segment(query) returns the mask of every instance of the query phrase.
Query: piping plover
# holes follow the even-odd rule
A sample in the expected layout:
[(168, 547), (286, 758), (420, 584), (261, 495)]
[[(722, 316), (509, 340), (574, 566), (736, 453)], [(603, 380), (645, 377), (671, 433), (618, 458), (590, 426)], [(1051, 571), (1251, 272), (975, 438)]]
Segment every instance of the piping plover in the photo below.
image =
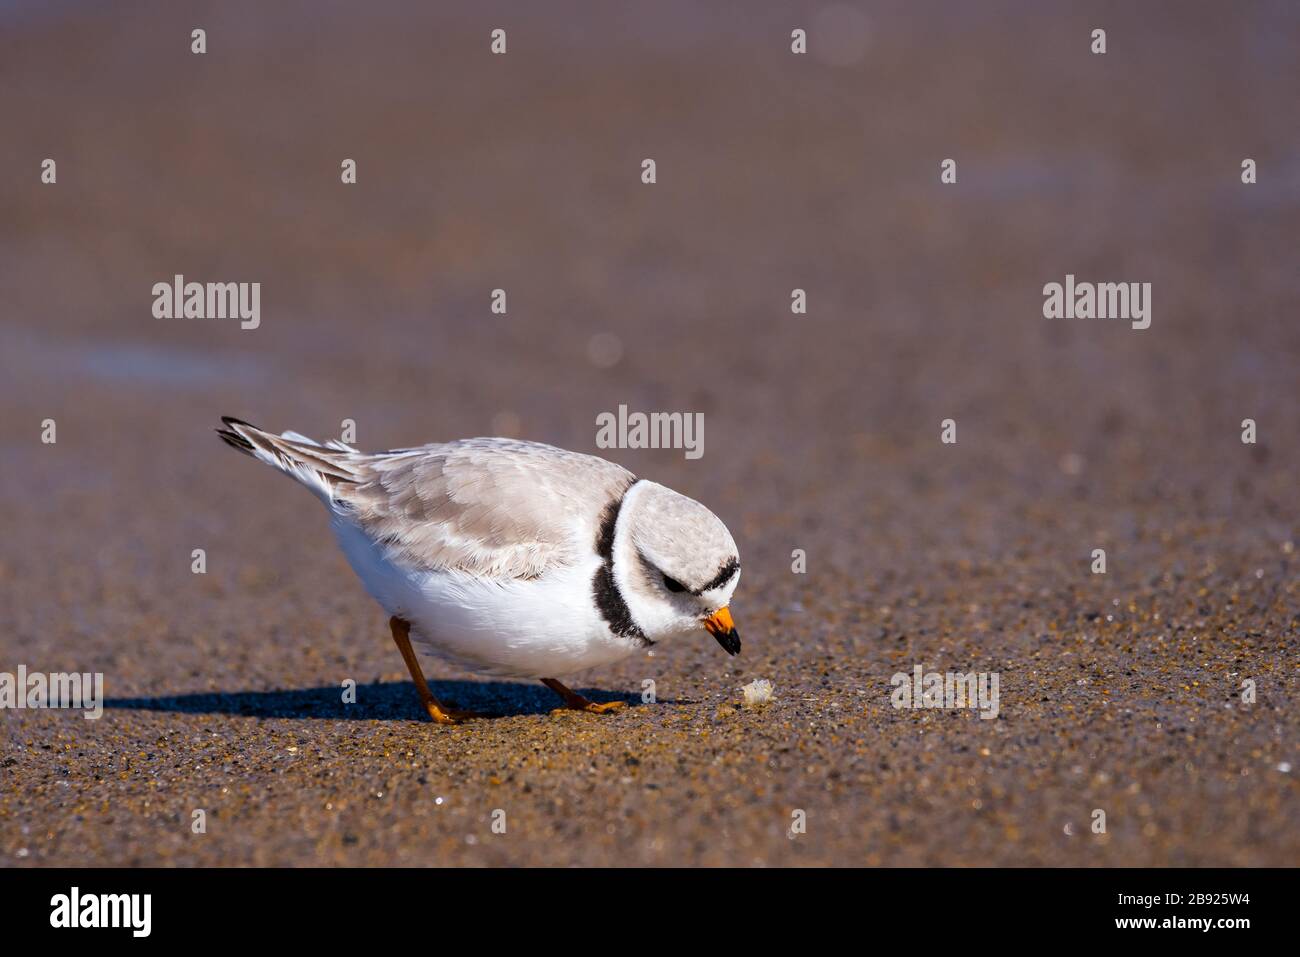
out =
[(736, 544), (724, 524), (702, 504), (602, 459), (538, 443), (499, 438), (480, 438), (367, 454), (335, 440), (322, 445), (296, 432), (273, 434), (225, 416), (219, 434), (230, 445), (283, 471), (311, 490), (326, 505), (341, 549), (367, 589), (390, 616), (391, 631), (430, 718), (450, 724), (473, 714), (444, 707), (431, 694), (411, 645), (412, 638), (432, 654), (482, 674), (538, 678), (562, 697), (565, 707), (599, 714), (622, 706), (621, 700), (598, 705), (567, 688), (554, 677), (613, 662), (672, 637), (706, 629), (730, 655), (739, 654), (740, 642), (728, 606), (741, 574)]

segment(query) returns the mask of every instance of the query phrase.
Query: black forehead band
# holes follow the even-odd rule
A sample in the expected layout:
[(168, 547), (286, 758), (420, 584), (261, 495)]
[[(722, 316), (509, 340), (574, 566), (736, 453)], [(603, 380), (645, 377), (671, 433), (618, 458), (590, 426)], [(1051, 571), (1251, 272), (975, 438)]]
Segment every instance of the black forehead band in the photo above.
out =
[(699, 595), (707, 591), (720, 587), (728, 582), (739, 571), (740, 566), (737, 558), (733, 557), (724, 563), (715, 577), (699, 588), (691, 590), (693, 595)]

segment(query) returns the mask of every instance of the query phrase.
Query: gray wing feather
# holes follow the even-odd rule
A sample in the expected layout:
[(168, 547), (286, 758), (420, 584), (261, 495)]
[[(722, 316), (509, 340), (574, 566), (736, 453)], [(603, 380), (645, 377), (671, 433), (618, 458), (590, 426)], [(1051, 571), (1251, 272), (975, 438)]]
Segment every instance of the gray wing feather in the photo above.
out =
[(350, 517), (398, 563), (426, 569), (454, 569), (484, 577), (504, 579), (536, 578), (552, 567), (583, 560), (593, 549), (601, 513), (610, 501), (620, 496), (635, 479), (626, 469), (602, 459), (536, 443), (501, 439), (471, 439), (380, 454), (342, 456), (357, 478), (335, 487), (334, 496)]

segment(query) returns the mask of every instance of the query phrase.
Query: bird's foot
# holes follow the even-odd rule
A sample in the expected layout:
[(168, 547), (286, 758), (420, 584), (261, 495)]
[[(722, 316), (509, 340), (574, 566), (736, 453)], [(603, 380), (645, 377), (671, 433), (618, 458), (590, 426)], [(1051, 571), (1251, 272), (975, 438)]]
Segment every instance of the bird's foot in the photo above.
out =
[(552, 714), (560, 714), (571, 711), (577, 711), (595, 714), (603, 714), (618, 710), (626, 707), (626, 702), (619, 700), (600, 703), (578, 696), (576, 701), (567, 702), (561, 707), (552, 710)]
[(432, 720), (438, 724), (451, 725), (459, 724), (466, 720), (486, 718), (491, 716), (481, 712), (465, 709), (460, 709), (441, 704), (435, 700), (431, 699), (424, 703), (426, 711)]
[(563, 706), (553, 710), (551, 714), (559, 714), (569, 711), (577, 711), (595, 714), (601, 714), (610, 712), (626, 707), (626, 701), (614, 701), (602, 703), (597, 703), (573, 691), (555, 679), (542, 679), (542, 683), (555, 692), (563, 699)]

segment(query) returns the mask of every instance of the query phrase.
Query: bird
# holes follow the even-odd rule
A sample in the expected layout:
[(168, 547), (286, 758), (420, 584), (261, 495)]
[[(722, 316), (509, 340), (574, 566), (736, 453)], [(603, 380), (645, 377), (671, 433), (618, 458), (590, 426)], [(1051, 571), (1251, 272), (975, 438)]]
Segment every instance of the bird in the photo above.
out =
[(278, 469), (310, 490), (325, 505), (339, 547), (366, 589), (388, 615), (390, 631), (429, 718), (443, 725), (486, 715), (450, 707), (433, 696), (412, 644), (443, 661), (480, 674), (537, 679), (561, 697), (563, 710), (602, 714), (624, 707), (624, 700), (597, 703), (563, 685), (558, 678), (617, 661), (675, 637), (708, 632), (729, 655), (738, 655), (742, 644), (729, 607), (741, 574), (737, 545), (724, 523), (703, 504), (602, 458), (531, 441), (505, 438), (471, 438), (368, 454), (335, 439), (323, 444), (294, 431), (275, 434), (226, 415), (217, 433), (230, 446)]

